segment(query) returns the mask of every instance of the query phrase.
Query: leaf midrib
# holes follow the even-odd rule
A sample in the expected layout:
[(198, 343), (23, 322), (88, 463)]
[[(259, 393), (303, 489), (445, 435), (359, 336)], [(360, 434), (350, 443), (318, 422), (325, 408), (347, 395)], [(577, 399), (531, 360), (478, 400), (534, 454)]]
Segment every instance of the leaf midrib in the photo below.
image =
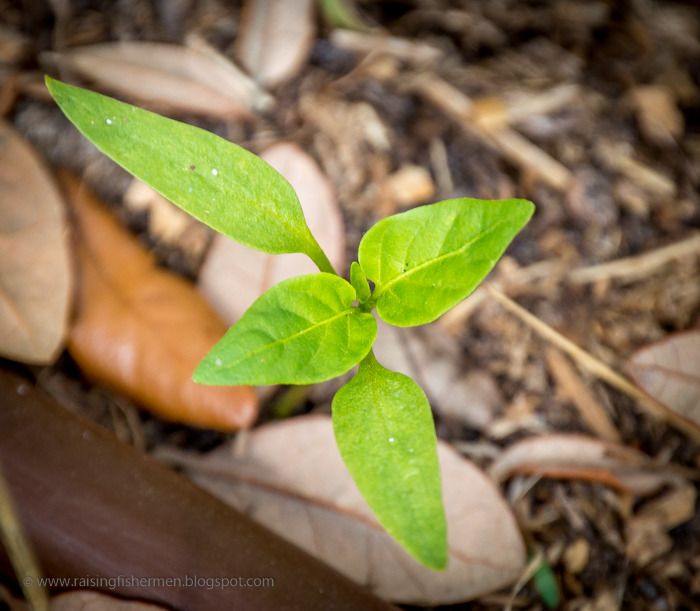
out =
[[(139, 169), (138, 162), (133, 169), (126, 166), (131, 164), (131, 159), (125, 162), (120, 160), (115, 159), (114, 154), (108, 151), (106, 145), (101, 142), (99, 143), (87, 134), (85, 129), (79, 123), (75, 122), (67, 110), (64, 109), (64, 105), (68, 106), (63, 98), (59, 104), (63, 111), (68, 115), (71, 121), (80, 132), (103, 153), (128, 172), (147, 184), (162, 196), (182, 210), (209, 226), (211, 221), (207, 219), (205, 214), (201, 214), (198, 210), (194, 210), (189, 206), (186, 207), (175, 202), (173, 197), (169, 194), (164, 193), (162, 189), (154, 186), (152, 181), (145, 178), (144, 173)], [(261, 204), (260, 200), (251, 195), (250, 189), (244, 184), (241, 188), (246, 191), (248, 199), (254, 201), (257, 205), (261, 205), (267, 215), (273, 216), (277, 222), (288, 229), (288, 233), (296, 235), (299, 240), (305, 244), (305, 249), (294, 251), (310, 256), (308, 247), (311, 246), (315, 239), (308, 228), (305, 218), (303, 220), (306, 231), (299, 232), (294, 223), (289, 224), (285, 216), (278, 213), (274, 208), (269, 206), (267, 201)], [(142, 112), (141, 116), (149, 120), (154, 118), (150, 115), (155, 115), (159, 119), (163, 119), (171, 121), (174, 129), (182, 129), (182, 126), (191, 127), (179, 121), (166, 117), (162, 117), (156, 114), (141, 108), (131, 106)], [(72, 101), (77, 105), (82, 106), (82, 112), (87, 115), (92, 114), (97, 120), (100, 113), (94, 112), (93, 108), (82, 99), (77, 99), (73, 98), (69, 103)], [(226, 142), (225, 140), (216, 134), (200, 128), (196, 128), (205, 134), (206, 138), (220, 138)], [(113, 101), (119, 105), (132, 106), (115, 98), (108, 100), (105, 104), (109, 107)], [(144, 142), (143, 138), (131, 136), (131, 138), (137, 142)], [(187, 199), (187, 195), (180, 189), (178, 189), (178, 194)], [(250, 247), (257, 249), (259, 248), (246, 241), (245, 244)], [(233, 239), (239, 240), (239, 238), (234, 238), (226, 233), (227, 235)], [(220, 192), (225, 194), (225, 190), (219, 189)], [(98, 103), (103, 103), (103, 100), (98, 99)], [(158, 129), (157, 124), (153, 128)], [(150, 144), (149, 138), (146, 144)], [(297, 200), (297, 205), (301, 205)], [(213, 227), (217, 232), (219, 230)], [(243, 147), (239, 147), (244, 151)]]
[(216, 367), (217, 371), (225, 371), (234, 368), (240, 363), (257, 355), (277, 345), (284, 344), (299, 338), (324, 325), (328, 325), (345, 315), (353, 315), (353, 309), (349, 308), (339, 313), (332, 316), (291, 335), (266, 344), (255, 350), (247, 352), (235, 361), (222, 367)]
[(508, 221), (502, 220), (496, 222), (493, 226), (474, 237), (466, 242), (459, 248), (450, 252), (424, 262), (414, 267), (409, 270), (398, 275), (388, 282), (380, 287), (376, 292), (375, 300), (377, 300), (390, 289), (394, 285), (421, 270), (432, 265), (457, 256), (463, 253), (477, 241), (492, 233), (501, 226), (508, 224)]

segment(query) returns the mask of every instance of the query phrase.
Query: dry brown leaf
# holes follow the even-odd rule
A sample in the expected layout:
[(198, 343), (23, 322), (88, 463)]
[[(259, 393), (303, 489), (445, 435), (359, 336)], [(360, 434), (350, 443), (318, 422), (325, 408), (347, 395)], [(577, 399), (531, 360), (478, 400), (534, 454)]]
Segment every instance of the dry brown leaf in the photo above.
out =
[(293, 2), (285, 2), (281, 0), (247, 0), (244, 5), (241, 20), (241, 32), (236, 42), (236, 54), (242, 64), (255, 80), (266, 86), (275, 86), (295, 76), (304, 64), (310, 52), (315, 33), (314, 10), (314, 0), (297, 0)]
[(499, 483), (517, 473), (538, 475), (564, 479), (581, 479), (599, 482), (640, 495), (650, 494), (665, 484), (682, 481), (682, 476), (668, 468), (655, 467), (646, 455), (631, 448), (579, 434), (560, 433), (543, 435), (525, 439), (510, 446), (490, 467), (489, 474)]
[(197, 385), (190, 378), (199, 361), (227, 330), (225, 325), (187, 281), (156, 267), (152, 258), (73, 177), (63, 173), (61, 179), (77, 222), (79, 272), (79, 289), (77, 318), (70, 333), (68, 349), (88, 377), (126, 394), (151, 411), (167, 419), (204, 427), (231, 430), (251, 425), (257, 413), (256, 399), (252, 389), (245, 387), (216, 387)]
[(672, 335), (637, 351), (627, 363), (627, 371), (637, 384), (656, 399), (700, 428), (700, 330), (694, 330)]
[(389, 369), (403, 373), (417, 380), (426, 392), (434, 409), (441, 415), (480, 430), (484, 429), (493, 421), (497, 409), (501, 406), (503, 399), (493, 378), (487, 371), (479, 370), (463, 373), (457, 365), (459, 361), (459, 349), (454, 339), (448, 336), (435, 324), (419, 329), (397, 328), (378, 321), (378, 333), (373, 349), (378, 359)]
[(0, 355), (27, 363), (45, 364), (53, 361), (61, 350), (65, 336), (71, 296), (72, 278), (64, 206), (61, 196), (37, 154), (7, 123), (0, 121)]
[(158, 611), (164, 609), (163, 607), (136, 601), (118, 599), (101, 593), (90, 591), (74, 591), (63, 593), (51, 599), (50, 611)]
[[(204, 264), (200, 270), (199, 287), (205, 297), (223, 319), (230, 323), (237, 321), (255, 299), (272, 286), (287, 278), (319, 271), (306, 255), (298, 254), (271, 255), (245, 247), (225, 236), (218, 234), (214, 239)], [(315, 162), (295, 144), (279, 143), (268, 148), (261, 157), (287, 178), (298, 194), (308, 224), (335, 268), (340, 272), (344, 263), (345, 245), (343, 220), (332, 187)]]
[(449, 565), (445, 572), (434, 572), (417, 563), (381, 528), (352, 481), (338, 453), (330, 418), (314, 414), (264, 426), (244, 437), (238, 445), (221, 447), (203, 458), (170, 454), (170, 459), (183, 465), (197, 483), (266, 526), (385, 598), (407, 603), (444, 604), (468, 600), (505, 586), (516, 579), (524, 566), (524, 545), (510, 510), (497, 490), (483, 473), (444, 443), (438, 444), (448, 525)]
[(247, 117), (253, 109), (270, 103), (270, 98), (260, 90), (257, 85), (221, 56), (215, 57), (198, 49), (169, 44), (146, 42), (120, 42), (85, 46), (56, 55), (60, 67), (73, 71), (100, 87), (161, 111), (189, 113), (225, 119)]

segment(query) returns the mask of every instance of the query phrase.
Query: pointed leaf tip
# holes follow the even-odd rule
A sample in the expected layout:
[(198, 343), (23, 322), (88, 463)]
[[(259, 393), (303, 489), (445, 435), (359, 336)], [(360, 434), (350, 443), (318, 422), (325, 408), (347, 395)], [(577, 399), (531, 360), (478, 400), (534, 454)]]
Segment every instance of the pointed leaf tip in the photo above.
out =
[(360, 365), (357, 375), (337, 392), (332, 402), (332, 418), (336, 440), (342, 457), (358, 488), (384, 528), (416, 559), (431, 569), (442, 570), (447, 566), (447, 530), (442, 498), (441, 479), (436, 447), (436, 435), (429, 404), (424, 392), (410, 377), (383, 368), (370, 352)]

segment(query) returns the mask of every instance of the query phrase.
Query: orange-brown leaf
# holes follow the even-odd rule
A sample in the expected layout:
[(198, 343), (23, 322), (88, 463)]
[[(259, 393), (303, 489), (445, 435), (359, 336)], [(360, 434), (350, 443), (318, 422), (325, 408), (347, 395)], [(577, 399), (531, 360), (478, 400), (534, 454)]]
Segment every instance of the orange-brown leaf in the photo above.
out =
[(63, 173), (61, 180), (76, 220), (77, 252), (80, 273), (76, 321), (70, 332), (68, 348), (72, 356), (90, 378), (130, 396), (144, 407), (166, 419), (223, 430), (231, 430), (251, 425), (258, 411), (254, 390), (247, 387), (212, 387), (196, 385), (190, 378), (199, 361), (226, 331), (225, 325), (188, 282), (155, 266), (153, 259), (81, 185), (75, 178)]

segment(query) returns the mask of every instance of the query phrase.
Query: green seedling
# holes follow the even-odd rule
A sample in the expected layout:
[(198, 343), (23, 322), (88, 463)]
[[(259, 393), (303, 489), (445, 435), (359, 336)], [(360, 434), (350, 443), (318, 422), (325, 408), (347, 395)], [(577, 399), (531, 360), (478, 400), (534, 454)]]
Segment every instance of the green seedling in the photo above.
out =
[(349, 282), (337, 274), (307, 225), (297, 196), (290, 184), (261, 158), (209, 132), (47, 77), (46, 84), (57, 104), (83, 135), (114, 161), (188, 213), (218, 231), (250, 247), (270, 253), (303, 253), (312, 259), (321, 272), (285, 280), (264, 293), (211, 350), (193, 374), (195, 382), (216, 385), (315, 384), (342, 375), (359, 364), (356, 375), (337, 392), (332, 403), (332, 419), (339, 451), (357, 486), (387, 532), (421, 563), (437, 571), (447, 566), (447, 537), (434, 425), (426, 394), (410, 377), (385, 369), (371, 353), (377, 330), (373, 308), (385, 322), (401, 327), (429, 324), (469, 295), (490, 271), (514, 237), (530, 219), (535, 206), (521, 198), (495, 201), (459, 198), (420, 207), (379, 221), (362, 237), (357, 261), (352, 263)]

